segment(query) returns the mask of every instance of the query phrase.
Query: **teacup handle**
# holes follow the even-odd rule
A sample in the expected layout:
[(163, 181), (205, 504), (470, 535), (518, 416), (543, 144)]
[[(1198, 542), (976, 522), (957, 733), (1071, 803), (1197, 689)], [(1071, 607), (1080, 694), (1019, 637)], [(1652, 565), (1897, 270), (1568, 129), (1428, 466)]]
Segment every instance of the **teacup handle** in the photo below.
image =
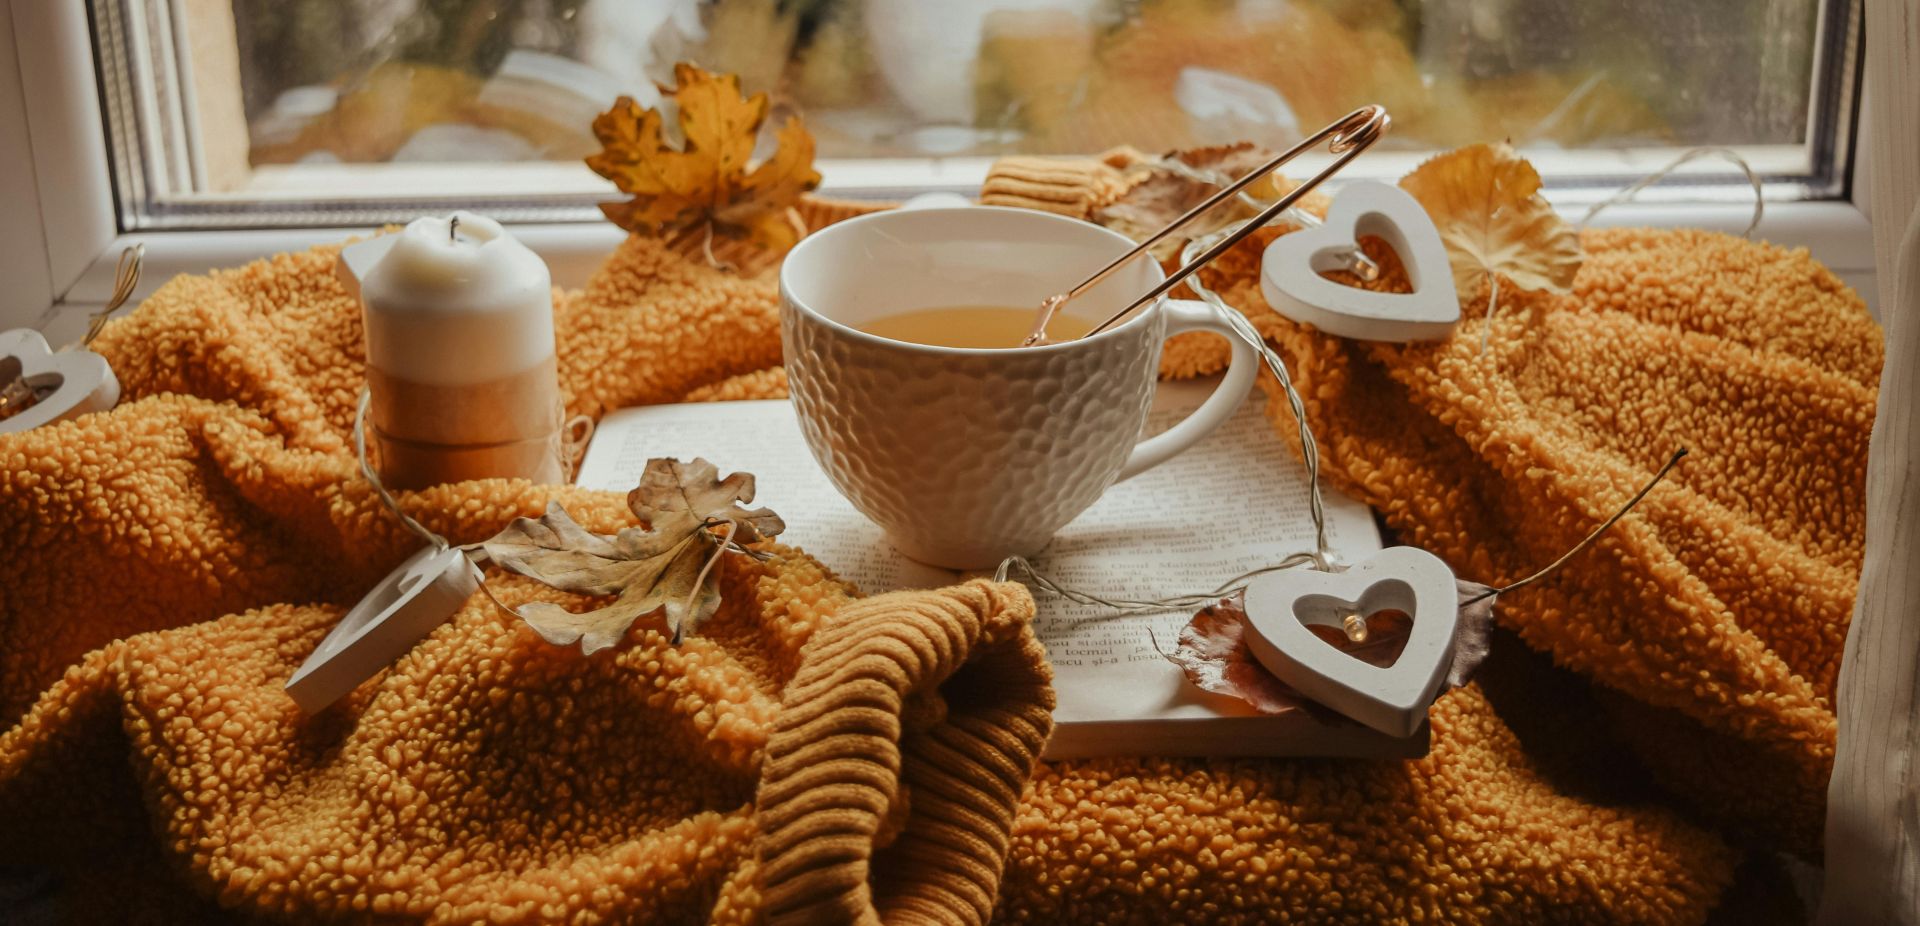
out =
[(1209, 304), (1191, 300), (1168, 300), (1164, 310), (1167, 315), (1166, 337), (1190, 331), (1210, 331), (1226, 337), (1231, 349), (1230, 363), (1220, 383), (1204, 403), (1188, 416), (1167, 430), (1136, 445), (1123, 466), (1115, 482), (1131, 478), (1179, 454), (1231, 418), (1250, 392), (1259, 369), (1259, 359), (1254, 348)]

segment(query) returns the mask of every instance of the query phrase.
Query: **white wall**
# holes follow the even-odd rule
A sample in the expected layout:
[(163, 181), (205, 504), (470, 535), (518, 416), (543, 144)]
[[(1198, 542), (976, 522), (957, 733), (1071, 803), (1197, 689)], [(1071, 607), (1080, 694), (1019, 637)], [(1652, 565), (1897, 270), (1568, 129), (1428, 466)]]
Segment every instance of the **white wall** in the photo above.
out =
[(0, 268), (0, 330), (33, 324), (52, 302), (55, 294), (44, 233), (29, 135), (21, 69), (16, 47), (11, 9), (0, 17), (0, 205)]

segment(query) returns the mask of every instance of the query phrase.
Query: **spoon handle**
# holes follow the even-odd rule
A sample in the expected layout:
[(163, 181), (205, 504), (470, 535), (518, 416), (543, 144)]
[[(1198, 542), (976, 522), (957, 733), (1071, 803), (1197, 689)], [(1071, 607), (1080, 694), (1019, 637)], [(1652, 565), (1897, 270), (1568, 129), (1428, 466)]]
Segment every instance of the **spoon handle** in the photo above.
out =
[(1083, 338), (1103, 331), (1142, 305), (1151, 302), (1283, 212), (1373, 144), (1386, 132), (1391, 120), (1384, 108), (1372, 103), (1351, 112), (1213, 194), (1127, 252), (1062, 295), (1052, 297), (1042, 304), (1041, 317), (1026, 344), (1037, 343), (1058, 307), (1085, 292), (1184, 225), (1306, 151), (1331, 138), (1329, 150), (1339, 158), (1293, 189), (1242, 227), (1172, 273), (1157, 286), (1093, 328)]

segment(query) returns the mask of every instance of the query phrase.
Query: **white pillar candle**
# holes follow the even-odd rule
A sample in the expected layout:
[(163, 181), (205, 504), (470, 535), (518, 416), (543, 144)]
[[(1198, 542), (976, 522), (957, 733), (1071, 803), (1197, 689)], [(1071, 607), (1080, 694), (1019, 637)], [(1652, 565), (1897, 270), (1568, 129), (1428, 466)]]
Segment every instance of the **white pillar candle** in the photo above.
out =
[(428, 217), (415, 220), (402, 231), (346, 246), (341, 253), (340, 274), (363, 302), (369, 386), (372, 391), (372, 436), (379, 447), (382, 476), (397, 487), (412, 488), (464, 479), (520, 476), (547, 483), (564, 479), (555, 439), (561, 424), (549, 271), (544, 262), (490, 218), (458, 211), (448, 218)]

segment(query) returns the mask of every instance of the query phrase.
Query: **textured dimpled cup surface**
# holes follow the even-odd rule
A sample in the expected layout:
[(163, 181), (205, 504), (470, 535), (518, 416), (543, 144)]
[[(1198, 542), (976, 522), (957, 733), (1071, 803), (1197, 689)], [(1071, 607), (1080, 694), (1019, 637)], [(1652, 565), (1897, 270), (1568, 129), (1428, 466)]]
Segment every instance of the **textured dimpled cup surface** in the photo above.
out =
[[(809, 236), (788, 255), (781, 269), (781, 315), (786, 368), (803, 435), (824, 472), (855, 507), (886, 530), (900, 552), (923, 562), (955, 569), (990, 569), (1009, 555), (1034, 553), (1113, 484), (1172, 457), (1227, 419), (1250, 390), (1256, 369), (1253, 351), (1205, 304), (1158, 300), (1096, 336), (1042, 347), (1011, 349), (948, 348), (894, 341), (856, 328), (890, 314), (961, 304), (1034, 306), (1128, 251), (1133, 242), (1098, 226), (1046, 213), (989, 207), (889, 211), (842, 222)], [(1187, 419), (1161, 435), (1140, 442), (1165, 338), (1189, 330), (1213, 330), (1233, 344), (1233, 362), (1216, 393)], [(1123, 308), (1163, 278), (1160, 266), (1144, 257), (1131, 263), (1073, 302), (1075, 313), (1100, 320)]]

